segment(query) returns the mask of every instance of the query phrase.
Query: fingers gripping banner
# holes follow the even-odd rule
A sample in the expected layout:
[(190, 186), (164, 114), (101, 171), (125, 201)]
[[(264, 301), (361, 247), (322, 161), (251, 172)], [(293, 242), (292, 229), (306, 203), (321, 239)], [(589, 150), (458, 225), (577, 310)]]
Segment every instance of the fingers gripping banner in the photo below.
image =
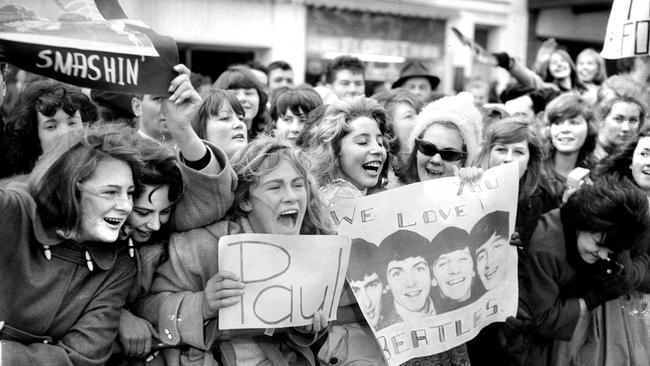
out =
[(607, 59), (617, 59), (631, 57), (641, 56), (650, 54), (650, 1), (646, 0), (614, 0), (612, 6), (606, 32), (603, 49), (601, 55)]
[(179, 62), (176, 44), (171, 38), (158, 35), (143, 23), (126, 17), (117, 0), (0, 0), (0, 50), (5, 61), (25, 70), (78, 86), (126, 93), (166, 95), (170, 80), (176, 75), (171, 68)]
[(514, 229), (518, 189), (518, 170), (514, 163), (487, 170), (477, 182), (462, 185), (457, 177), (444, 178), (410, 185), (336, 205), (330, 213), (337, 224), (339, 233), (352, 238), (352, 243), (347, 278), (361, 310), (371, 327), (389, 365), (398, 365), (413, 358), (439, 353), (467, 342), (488, 324), (501, 321), (516, 314), (518, 297), (517, 254), (515, 247), (509, 245), (509, 239)]
[(228, 271), (237, 275), (245, 285), (244, 294), (237, 305), (226, 307), (219, 309), (219, 329), (276, 328), (307, 325), (312, 323), (314, 313), (319, 310), (330, 320), (336, 320), (336, 312), (344, 282), (350, 250), (350, 239), (344, 236), (324, 235), (311, 236), (301, 235), (241, 234), (221, 237), (219, 244), (219, 271)]

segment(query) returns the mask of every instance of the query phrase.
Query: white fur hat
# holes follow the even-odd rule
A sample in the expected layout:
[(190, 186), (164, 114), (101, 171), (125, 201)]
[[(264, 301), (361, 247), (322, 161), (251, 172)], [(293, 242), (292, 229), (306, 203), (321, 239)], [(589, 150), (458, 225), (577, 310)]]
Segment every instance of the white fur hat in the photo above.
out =
[(458, 129), (466, 147), (468, 155), (466, 161), (473, 162), (479, 153), (482, 133), (482, 116), (479, 110), (474, 106), (472, 93), (462, 92), (454, 96), (447, 96), (430, 103), (424, 107), (418, 116), (413, 130), (408, 141), (409, 151), (413, 150), (416, 138), (420, 138), (423, 133), (432, 125), (437, 122), (448, 122), (454, 124)]

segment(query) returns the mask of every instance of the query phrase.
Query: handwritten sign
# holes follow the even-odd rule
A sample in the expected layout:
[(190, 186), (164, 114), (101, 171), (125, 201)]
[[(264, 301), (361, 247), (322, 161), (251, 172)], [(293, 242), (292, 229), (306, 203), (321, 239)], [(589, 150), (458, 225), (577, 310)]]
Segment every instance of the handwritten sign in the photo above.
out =
[(650, 54), (650, 1), (646, 0), (614, 0), (610, 14), (603, 48), (601, 55), (607, 59), (616, 59), (646, 55)]
[(488, 324), (501, 321), (516, 314), (518, 293), (516, 249), (509, 245), (509, 238), (514, 230), (518, 189), (518, 172), (516, 163), (501, 166), (485, 171), (481, 179), (472, 184), (461, 185), (457, 177), (443, 178), (414, 184), (354, 200), (345, 201), (333, 207), (330, 213), (337, 224), (339, 234), (348, 235), (352, 240), (347, 279), (362, 312), (371, 327), (389, 365), (399, 365), (410, 359), (439, 353), (467, 342)]
[(140, 21), (127, 18), (116, 0), (104, 0), (96, 2), (92, 0), (0, 0), (0, 42), (4, 60), (25, 70), (78, 86), (127, 93), (165, 95), (170, 81), (175, 75), (172, 68), (178, 61), (177, 46), (171, 38), (158, 35)]
[(335, 319), (349, 257), (350, 242), (348, 237), (323, 235), (307, 236), (259, 234), (242, 234), (222, 237), (219, 242), (219, 269), (236, 273), (245, 285), (244, 293), (238, 305), (219, 309), (219, 329), (267, 328), (278, 328), (311, 324), (314, 313), (319, 309), (331, 320)]

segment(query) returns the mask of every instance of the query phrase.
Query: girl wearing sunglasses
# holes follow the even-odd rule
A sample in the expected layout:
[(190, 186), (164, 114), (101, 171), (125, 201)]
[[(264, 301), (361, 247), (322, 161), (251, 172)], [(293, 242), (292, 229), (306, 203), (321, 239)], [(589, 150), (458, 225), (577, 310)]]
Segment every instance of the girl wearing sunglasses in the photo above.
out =
[[(410, 153), (396, 173), (401, 183), (405, 184), (452, 176), (457, 169), (465, 166), (476, 157), (479, 151), (479, 137), (481, 133), (481, 115), (473, 102), (473, 97), (470, 93), (464, 92), (454, 96), (442, 98), (427, 105), (418, 116), (408, 142)], [(463, 344), (445, 352), (408, 361), (405, 365), (432, 364), (447, 365), (469, 363), (469, 357), (466, 345)]]
[(474, 105), (472, 95), (464, 92), (455, 96), (442, 98), (426, 106), (418, 116), (415, 126), (408, 141), (410, 153), (396, 173), (401, 183), (406, 184), (445, 177), (454, 176), (454, 168), (465, 167), (467, 163), (473, 161), (479, 152), (479, 139), (481, 127), (481, 115)]

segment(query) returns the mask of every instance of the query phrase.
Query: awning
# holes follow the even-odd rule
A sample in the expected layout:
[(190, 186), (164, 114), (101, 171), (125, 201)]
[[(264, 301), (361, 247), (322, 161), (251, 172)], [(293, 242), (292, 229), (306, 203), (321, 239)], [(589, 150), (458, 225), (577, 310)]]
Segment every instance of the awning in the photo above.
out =
[(453, 18), (459, 16), (458, 10), (433, 6), (423, 1), (383, 0), (303, 0), (305, 5), (325, 8), (388, 14), (408, 17), (446, 19)]

